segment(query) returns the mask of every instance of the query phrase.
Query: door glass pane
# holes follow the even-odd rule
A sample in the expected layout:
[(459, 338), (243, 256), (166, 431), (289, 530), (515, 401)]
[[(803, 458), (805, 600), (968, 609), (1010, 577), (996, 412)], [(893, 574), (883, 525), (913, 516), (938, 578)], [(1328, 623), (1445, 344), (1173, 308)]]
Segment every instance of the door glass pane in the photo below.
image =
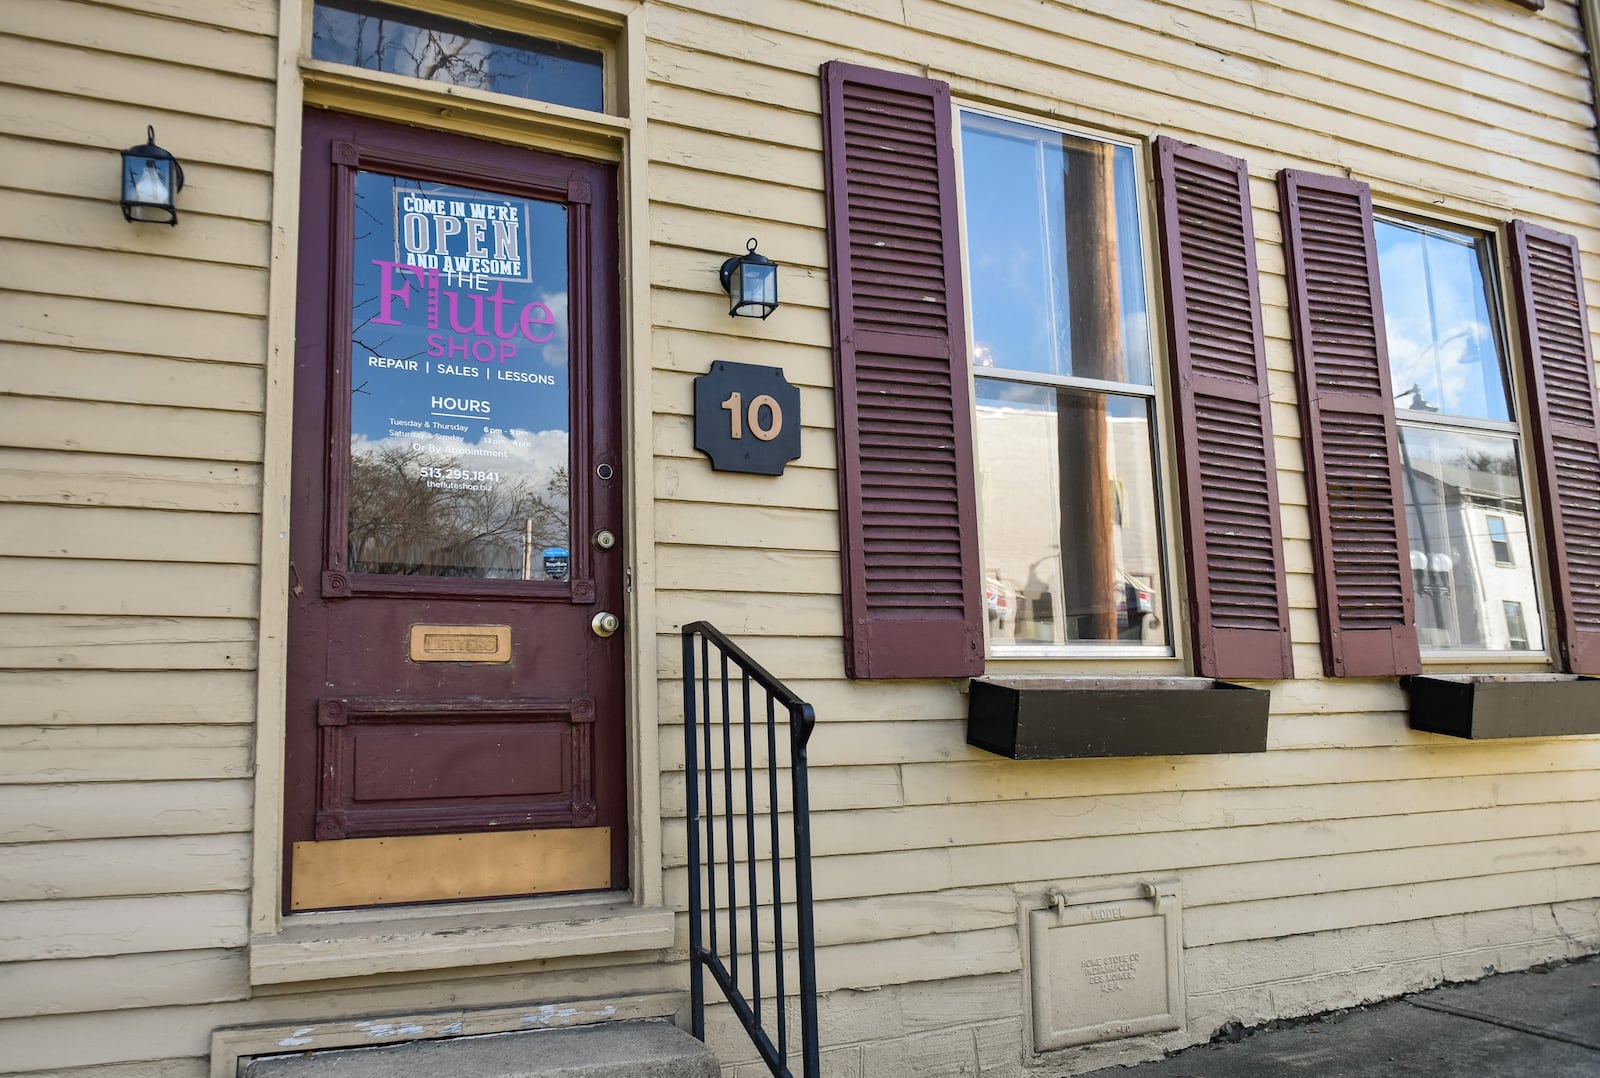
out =
[(993, 644), (1038, 646), (1090, 644), (1167, 645), (1168, 637), (1149, 398), (980, 378), (976, 380), (976, 427), (980, 509), (983, 520), (985, 595)]
[(350, 358), (351, 418), (348, 555), (353, 572), (537, 580), (567, 578), (570, 543), (567, 211), (559, 204), (360, 171), (356, 179)]
[(503, 32), (425, 13), (363, 0), (318, 0), (314, 8), (312, 58), (443, 83), (485, 90), (594, 111), (603, 109), (603, 54), (564, 43)]
[[(1515, 441), (1512, 437), (1400, 424), (1403, 481), (1420, 644), (1426, 649), (1507, 650), (1543, 650), (1540, 610), (1530, 552), (1529, 521)], [(1524, 613), (1511, 625), (1503, 615), (1512, 603)]]

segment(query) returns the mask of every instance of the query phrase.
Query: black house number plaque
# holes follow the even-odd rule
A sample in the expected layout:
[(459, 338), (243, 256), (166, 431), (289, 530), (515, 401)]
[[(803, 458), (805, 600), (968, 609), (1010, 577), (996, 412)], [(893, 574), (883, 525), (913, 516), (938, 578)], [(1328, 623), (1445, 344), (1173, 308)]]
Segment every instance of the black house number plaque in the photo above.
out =
[(707, 374), (695, 377), (694, 447), (708, 455), (715, 470), (781, 476), (788, 462), (801, 455), (800, 397), (798, 389), (787, 381), (780, 368), (715, 360)]

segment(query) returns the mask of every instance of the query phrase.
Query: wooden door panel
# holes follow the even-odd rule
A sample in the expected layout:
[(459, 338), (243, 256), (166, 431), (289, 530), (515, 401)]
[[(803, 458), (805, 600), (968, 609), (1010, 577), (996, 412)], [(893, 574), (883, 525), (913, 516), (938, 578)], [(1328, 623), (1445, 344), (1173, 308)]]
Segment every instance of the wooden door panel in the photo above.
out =
[(324, 698), (319, 705), (324, 771), (318, 797), (315, 834), (319, 840), (516, 828), (578, 826), (595, 822), (593, 755), (594, 703), (589, 699), (556, 702), (518, 699), (453, 701), (429, 698)]
[(539, 799), (566, 791), (571, 780), (567, 730), (550, 725), (520, 724), (496, 719), (475, 724), (414, 722), (352, 731), (348, 739), (352, 763), (348, 789), (351, 802), (502, 801), (510, 798)]

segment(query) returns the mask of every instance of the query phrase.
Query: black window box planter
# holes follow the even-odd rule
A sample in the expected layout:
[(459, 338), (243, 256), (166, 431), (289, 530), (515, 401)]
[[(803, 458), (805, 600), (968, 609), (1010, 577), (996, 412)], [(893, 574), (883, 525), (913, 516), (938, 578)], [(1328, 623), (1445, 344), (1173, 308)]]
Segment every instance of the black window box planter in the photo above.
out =
[(1410, 696), (1409, 723), (1413, 729), (1471, 739), (1600, 734), (1600, 678), (1556, 674), (1506, 675), (1462, 675), (1410, 676), (1402, 680)]
[(1063, 678), (1021, 677), (973, 679), (969, 693), (968, 744), (1011, 759), (1062, 759), (1264, 752), (1266, 748), (1269, 692), (1211, 679), (1180, 677)]

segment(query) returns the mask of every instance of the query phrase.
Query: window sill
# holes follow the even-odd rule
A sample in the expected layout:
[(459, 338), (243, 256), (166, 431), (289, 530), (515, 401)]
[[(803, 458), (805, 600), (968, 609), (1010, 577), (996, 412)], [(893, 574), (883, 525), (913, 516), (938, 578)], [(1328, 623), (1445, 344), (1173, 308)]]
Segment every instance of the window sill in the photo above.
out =
[(1174, 660), (1174, 652), (1170, 646), (1160, 645), (1106, 643), (1090, 645), (990, 643), (989, 658), (1003, 661), (1035, 659), (1042, 660), (1078, 660), (1091, 662), (1112, 659)]
[(281, 984), (391, 973), (459, 968), (552, 958), (658, 950), (673, 945), (675, 915), (667, 908), (634, 906), (623, 895), (609, 894), (588, 899), (533, 900), (292, 915), (277, 933), (253, 937), (250, 946), (250, 974), (252, 984)]
[(1402, 680), (1410, 698), (1409, 724), (1412, 729), (1469, 739), (1558, 736), (1600, 734), (1600, 678), (1545, 673), (1541, 674), (1448, 674), (1410, 676)]
[(1269, 692), (1201, 677), (1117, 677), (1083, 678), (1017, 676), (974, 679), (970, 686), (967, 743), (1011, 759), (1053, 759), (1250, 753), (1266, 751)]

